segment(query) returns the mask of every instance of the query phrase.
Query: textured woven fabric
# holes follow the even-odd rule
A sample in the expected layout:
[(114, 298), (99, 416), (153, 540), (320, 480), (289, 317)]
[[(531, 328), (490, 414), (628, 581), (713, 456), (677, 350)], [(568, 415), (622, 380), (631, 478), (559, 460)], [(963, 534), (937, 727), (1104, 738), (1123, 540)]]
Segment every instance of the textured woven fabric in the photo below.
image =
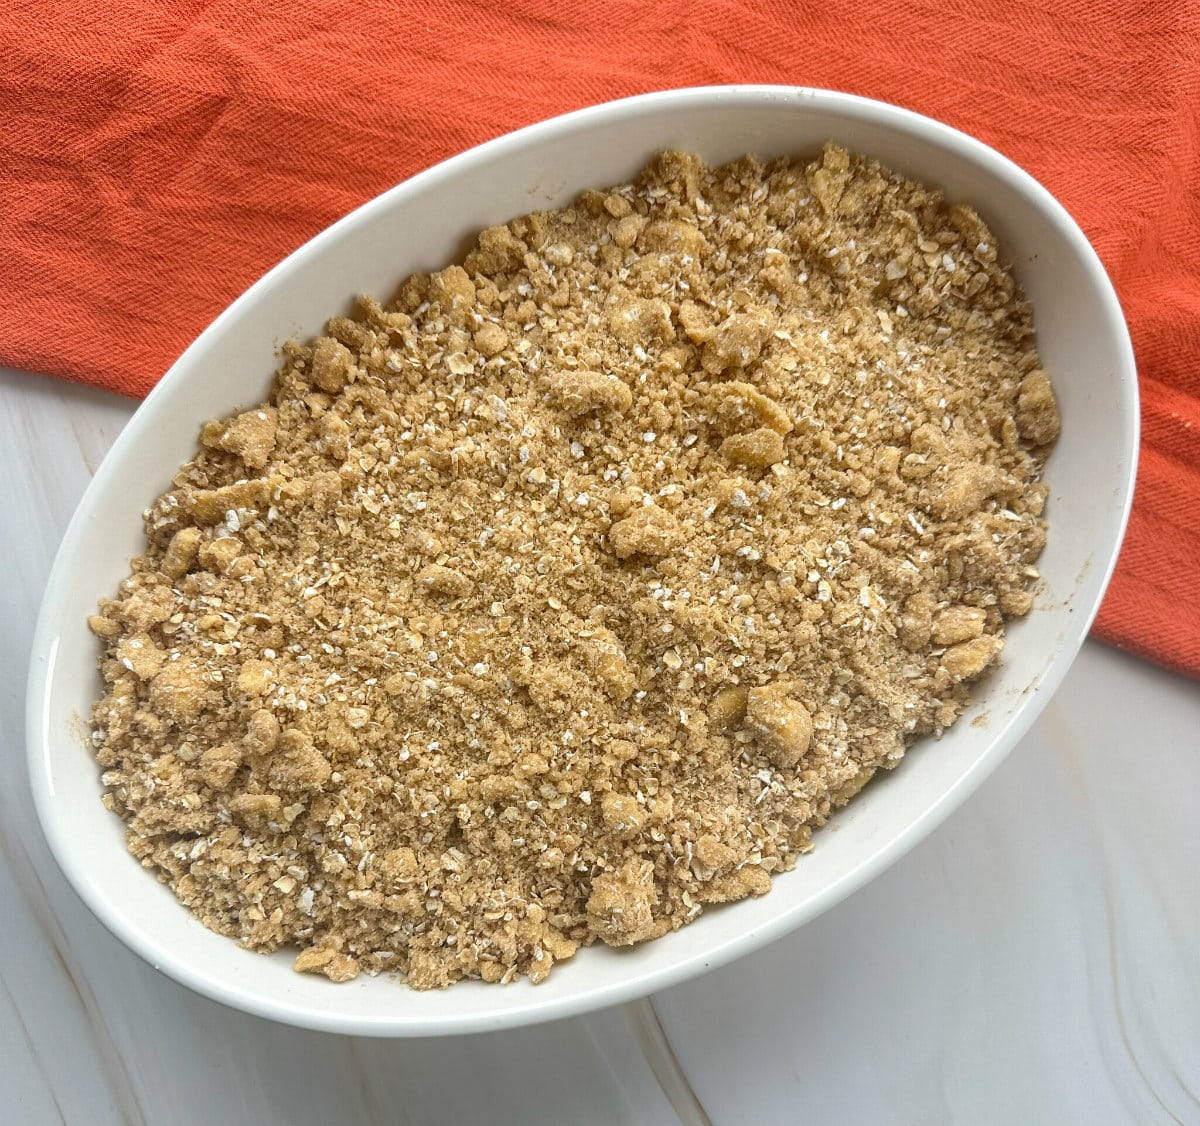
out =
[(1182, 670), (1200, 675), (1200, 158), (1200, 0), (1006, 0), (948, 6), (938, 0), (858, 0), (853, 4), (665, 0), (639, 5), (572, 0), (403, 0), (210, 2), (175, 0), (7, 0), (0, 13), (0, 362), (142, 396), (211, 317), (267, 268), (338, 216), (423, 167), (504, 131), (572, 108), (657, 88), (732, 82), (776, 82), (843, 89), (909, 106), (979, 136), (1035, 174), (1077, 216), (1116, 282), (1133, 332), (1144, 396), (1144, 460), (1128, 542), (1097, 627), (1100, 636)]

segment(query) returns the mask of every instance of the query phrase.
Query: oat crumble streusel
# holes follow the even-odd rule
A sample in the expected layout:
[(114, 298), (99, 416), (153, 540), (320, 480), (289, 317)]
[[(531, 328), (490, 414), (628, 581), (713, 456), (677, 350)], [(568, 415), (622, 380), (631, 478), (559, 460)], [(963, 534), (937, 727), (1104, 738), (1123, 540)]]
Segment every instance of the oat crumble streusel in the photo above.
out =
[(831, 144), (814, 162), (744, 160), (713, 170), (688, 154), (664, 153), (633, 183), (484, 231), (461, 265), (408, 279), (387, 307), (369, 298), (310, 345), (288, 344), (269, 403), (203, 426), (201, 450), (146, 515), (147, 548), (118, 592), (89, 622), (105, 644), (93, 739), (110, 807), (125, 819), (130, 850), (210, 927), (259, 951), (298, 946), (295, 966), (342, 982), (360, 972), (399, 971), (418, 989), (465, 978), (539, 980), (582, 945), (639, 943), (684, 925), (709, 905), (760, 894), (810, 846), (810, 834), (914, 739), (950, 725), (1002, 645), (1005, 618), (1026, 614), (1044, 537), (1042, 465), (1060, 422), (1036, 349), (1029, 310), (976, 212)]

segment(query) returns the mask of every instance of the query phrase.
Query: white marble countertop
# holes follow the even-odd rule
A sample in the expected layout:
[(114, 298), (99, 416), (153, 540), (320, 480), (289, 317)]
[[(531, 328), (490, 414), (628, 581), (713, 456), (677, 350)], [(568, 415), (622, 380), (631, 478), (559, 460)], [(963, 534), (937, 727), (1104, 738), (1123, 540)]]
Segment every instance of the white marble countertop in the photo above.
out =
[(0, 369), (0, 529), (3, 533), (0, 840), (0, 1123), (140, 1124), (525, 1123), (765, 1124), (918, 1123), (1023, 1124), (1200, 1123), (1200, 686), (1090, 642), (1035, 728), (980, 792), (925, 842), (866, 889), (785, 940), (709, 976), (635, 1004), (546, 1026), (452, 1040), (372, 1041), (295, 1030), (225, 1009), (167, 980), (127, 950), (91, 917), (56, 870), (35, 822), (24, 768), (23, 709), (27, 657), (41, 591), (61, 534), (88, 478), (134, 408), (129, 400)]

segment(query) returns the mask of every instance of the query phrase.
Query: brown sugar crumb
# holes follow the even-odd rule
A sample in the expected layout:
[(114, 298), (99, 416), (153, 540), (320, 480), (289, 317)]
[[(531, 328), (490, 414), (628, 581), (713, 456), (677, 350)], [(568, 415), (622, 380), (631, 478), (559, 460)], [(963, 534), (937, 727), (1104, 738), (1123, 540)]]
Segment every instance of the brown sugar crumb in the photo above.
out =
[(291, 946), (297, 969), (345, 982), (360, 973), (399, 972), (417, 989), (464, 979), (539, 981), (583, 945), (643, 942), (688, 923), (708, 906), (762, 893), (811, 846), (811, 833), (919, 736), (940, 733), (964, 708), (972, 682), (1000, 658), (1006, 618), (1027, 613), (1045, 534), (1043, 462), (1060, 429), (1053, 391), (1036, 353), (1030, 313), (978, 214), (832, 144), (816, 160), (707, 166), (688, 154), (664, 153), (636, 181), (484, 231), (460, 265), (406, 279), (390, 304), (368, 299), (309, 345), (287, 345), (269, 402), (203, 427), (199, 452), (146, 514), (147, 549), (89, 624), (102, 643), (106, 693), (94, 708), (94, 742), (110, 806), (126, 820), (130, 850), (210, 927), (262, 952)]

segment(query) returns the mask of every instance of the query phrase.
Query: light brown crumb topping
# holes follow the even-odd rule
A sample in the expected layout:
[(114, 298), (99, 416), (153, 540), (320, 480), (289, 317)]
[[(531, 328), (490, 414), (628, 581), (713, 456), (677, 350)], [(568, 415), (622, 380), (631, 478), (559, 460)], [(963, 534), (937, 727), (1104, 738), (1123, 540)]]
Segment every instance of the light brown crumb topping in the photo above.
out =
[(105, 644), (93, 739), (110, 807), (127, 821), (129, 849), (210, 927), (259, 951), (298, 946), (297, 968), (345, 981), (360, 972), (399, 971), (418, 989), (470, 978), (536, 980), (594, 939), (620, 947), (677, 929), (710, 905), (761, 893), (810, 846), (810, 833), (919, 736), (950, 725), (1003, 644), (1004, 618), (1027, 613), (1044, 535), (1042, 461), (1060, 425), (1052, 390), (1036, 354), (1029, 311), (976, 212), (830, 144), (814, 162), (742, 160), (715, 170), (680, 152), (662, 155), (633, 183), (484, 231), (461, 265), (407, 280), (386, 308), (369, 298), (309, 346), (288, 345), (269, 403), (203, 426), (201, 451), (146, 514), (147, 550), (90, 624)]

